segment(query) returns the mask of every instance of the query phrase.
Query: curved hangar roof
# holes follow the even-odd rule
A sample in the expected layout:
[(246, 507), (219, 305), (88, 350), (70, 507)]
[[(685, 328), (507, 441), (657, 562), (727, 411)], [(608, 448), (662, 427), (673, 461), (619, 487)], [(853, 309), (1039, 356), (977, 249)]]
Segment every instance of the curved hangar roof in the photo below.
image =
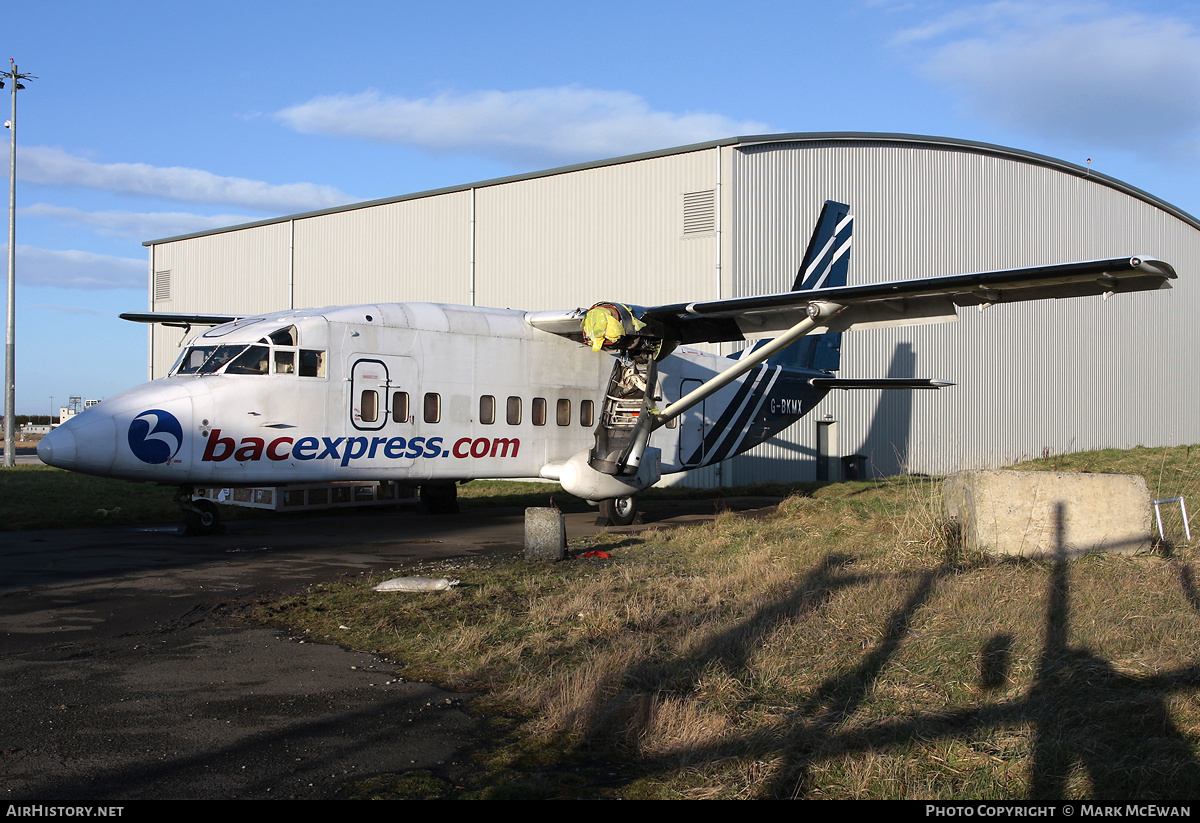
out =
[(489, 187), (580, 171), (724, 147), (748, 148), (779, 147), (783, 143), (799, 148), (854, 147), (897, 147), (962, 151), (1035, 165), (1087, 180), (1091, 183), (1109, 188), (1152, 205), (1200, 230), (1200, 219), (1140, 189), (1088, 168), (1050, 157), (1018, 149), (980, 142), (946, 137), (877, 132), (814, 132), (740, 136), (564, 166), (533, 172), (355, 203), (152, 240), (143, 241), (144, 247), (326, 214), (332, 214), (445, 194)]

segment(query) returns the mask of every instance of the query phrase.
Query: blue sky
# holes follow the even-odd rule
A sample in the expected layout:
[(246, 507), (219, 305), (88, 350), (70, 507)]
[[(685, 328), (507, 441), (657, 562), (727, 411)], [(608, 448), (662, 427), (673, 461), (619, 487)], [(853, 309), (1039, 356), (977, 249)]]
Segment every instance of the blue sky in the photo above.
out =
[(1200, 216), (1200, 11), (1192, 4), (1156, 2), (945, 2), (850, 0), (838, 4), (764, 1), (742, 5), (715, 2), (497, 3), (321, 2), (72, 2), (45, 0), (5, 12), (0, 55), (36, 77), (18, 96), (18, 413), (45, 414), (72, 395), (103, 398), (145, 380), (147, 331), (116, 318), (117, 312), (147, 308), (147, 252), (141, 242), (191, 231), (721, 137), (771, 132), (882, 131), (956, 137), (1012, 146), (1091, 166)]

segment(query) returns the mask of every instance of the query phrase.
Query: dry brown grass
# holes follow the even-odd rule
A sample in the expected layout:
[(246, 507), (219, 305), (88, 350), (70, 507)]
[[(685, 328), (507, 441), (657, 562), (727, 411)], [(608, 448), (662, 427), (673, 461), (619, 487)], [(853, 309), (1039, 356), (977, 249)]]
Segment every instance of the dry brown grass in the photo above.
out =
[[(1069, 565), (968, 556), (949, 542), (935, 481), (896, 479), (876, 483), (842, 483), (785, 501), (776, 517), (757, 523), (726, 515), (701, 528), (591, 541), (582, 548), (612, 548), (614, 560), (535, 568), (518, 561), (479, 572), (477, 584), (415, 606), (356, 595), (355, 610), (376, 610), (396, 641), (387, 645), (376, 634), (361, 644), (405, 661), (430, 660), (450, 677), (490, 688), (487, 703), (522, 713), (521, 739), (559, 742), (559, 763), (602, 755), (634, 764), (639, 776), (593, 791), (632, 797), (1116, 798), (1171, 799), (1200, 793), (1200, 598), (1196, 594), (1197, 550), (1177, 543), (1171, 555), (1082, 557)], [(1200, 478), (1190, 452), (1146, 453), (1140, 463), (1167, 479)], [(1192, 489), (1177, 482), (1171, 496)]]

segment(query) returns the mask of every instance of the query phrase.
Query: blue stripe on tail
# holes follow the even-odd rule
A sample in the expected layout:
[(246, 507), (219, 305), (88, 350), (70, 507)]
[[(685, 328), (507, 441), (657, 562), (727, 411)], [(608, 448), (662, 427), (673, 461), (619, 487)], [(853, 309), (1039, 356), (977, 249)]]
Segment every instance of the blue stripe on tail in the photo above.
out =
[(853, 218), (849, 211), (849, 206), (833, 201), (826, 200), (791, 291), (801, 291), (819, 288), (846, 286), (850, 249), (852, 240)]
[[(791, 291), (802, 291), (820, 288), (846, 286), (852, 241), (853, 219), (849, 206), (835, 201), (825, 202)], [(768, 361), (772, 364), (799, 369), (814, 369), (829, 372), (837, 371), (840, 366), (841, 332), (806, 336)]]

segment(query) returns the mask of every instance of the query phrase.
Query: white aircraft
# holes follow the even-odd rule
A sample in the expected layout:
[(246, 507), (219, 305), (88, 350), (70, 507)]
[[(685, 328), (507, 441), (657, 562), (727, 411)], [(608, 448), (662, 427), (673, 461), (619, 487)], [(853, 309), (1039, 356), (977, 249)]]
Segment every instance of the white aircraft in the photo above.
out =
[[(422, 498), (434, 512), (455, 509), (455, 483), (476, 478), (547, 477), (568, 492), (598, 504), (613, 523), (633, 522), (636, 494), (666, 475), (716, 463), (761, 443), (808, 413), (831, 389), (889, 388), (920, 389), (950, 385), (932, 379), (836, 379), (842, 330), (955, 320), (956, 307), (1167, 288), (1176, 274), (1168, 263), (1142, 256), (852, 286), (845, 286), (853, 222), (846, 206), (829, 201), (822, 211), (791, 293), (649, 307), (603, 302), (584, 310), (534, 312), (421, 303), (380, 304), (287, 311), (246, 317), (152, 313), (121, 315), (128, 320), (211, 327), (189, 339), (168, 376), (113, 396), (60, 426), (39, 442), (38, 455), (47, 464), (86, 473), (179, 486), (185, 516), (196, 531), (216, 527), (217, 513), (210, 500), (192, 500), (192, 486), (270, 486), (343, 480), (385, 480), (421, 487)], [(728, 358), (695, 350), (687, 344), (773, 338)]]

